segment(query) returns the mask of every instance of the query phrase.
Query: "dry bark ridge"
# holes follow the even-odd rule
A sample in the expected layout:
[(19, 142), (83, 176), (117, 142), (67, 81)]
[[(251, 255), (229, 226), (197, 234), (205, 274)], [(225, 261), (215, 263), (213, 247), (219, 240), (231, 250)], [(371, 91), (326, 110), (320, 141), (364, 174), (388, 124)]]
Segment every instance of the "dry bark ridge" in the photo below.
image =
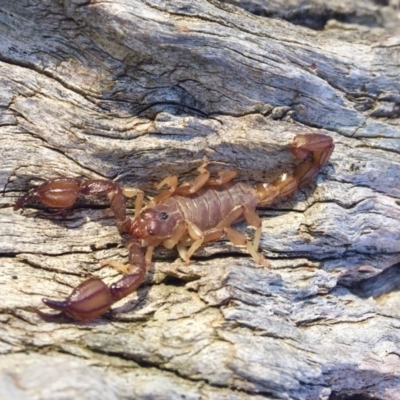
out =
[[(400, 13), (394, 2), (362, 2), (357, 10), (376, 10), (376, 21), (349, 18), (359, 2), (330, 3), (348, 17), (335, 22), (324, 7), (311, 7), (317, 19), (319, 10), (329, 16), (317, 32), (279, 19), (260, 17), (218, 1), (159, 1), (119, 0), (111, 2), (67, 0), (33, 2), (0, 0), (0, 76), (1, 200), (0, 219), (1, 283), (0, 398), (29, 399), (143, 399), (152, 398), (175, 399), (343, 399), (358, 393), (363, 398), (400, 399), (398, 264), (400, 260), (400, 41), (393, 23)], [(273, 180), (279, 173), (292, 170), (295, 163), (287, 148), (296, 133), (322, 132), (335, 138), (336, 150), (315, 181), (288, 199), (260, 212), (264, 222), (260, 248), (271, 261), (273, 270), (262, 268), (224, 241), (204, 247), (189, 267), (175, 260), (176, 254), (159, 251), (149, 277), (138, 293), (121, 302), (111, 316), (86, 324), (44, 323), (29, 307), (41, 305), (41, 297), (61, 298), (86, 277), (95, 274), (110, 282), (117, 278), (115, 270), (99, 267), (99, 260), (114, 258), (123, 260), (126, 255), (112, 217), (103, 217), (104, 202), (84, 200), (66, 217), (36, 218), (36, 211), (29, 207), (23, 214), (12, 212), (13, 203), (33, 183), (60, 175), (110, 178), (154, 192), (153, 183), (173, 173), (188, 176), (205, 158), (213, 162), (215, 169), (238, 169), (240, 179), (253, 182)], [(289, 15), (294, 2), (287, 2), (280, 17)], [(244, 223), (240, 228), (253, 235)]]

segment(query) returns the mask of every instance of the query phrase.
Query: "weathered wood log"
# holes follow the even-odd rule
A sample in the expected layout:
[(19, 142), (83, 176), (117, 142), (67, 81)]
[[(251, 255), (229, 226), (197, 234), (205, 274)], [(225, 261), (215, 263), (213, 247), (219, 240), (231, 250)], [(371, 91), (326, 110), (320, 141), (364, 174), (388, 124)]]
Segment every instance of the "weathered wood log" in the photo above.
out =
[[(352, 24), (350, 2), (343, 3), (343, 23), (328, 20), (319, 32), (277, 19), (260, 17), (218, 1), (125, 1), (103, 2), (72, 0), (41, 2), (0, 0), (0, 151), (1, 157), (0, 184), (3, 189), (0, 212), (1, 291), (0, 398), (37, 399), (185, 398), (190, 399), (344, 399), (356, 394), (366, 399), (399, 399), (399, 299), (398, 288), (400, 252), (400, 43), (389, 22), (373, 26)], [(113, 268), (100, 268), (99, 261), (112, 258), (124, 261), (126, 256), (113, 216), (103, 214), (108, 204), (97, 199), (83, 199), (67, 215), (46, 215), (31, 206), (22, 213), (13, 212), (12, 205), (30, 186), (60, 175), (106, 178), (137, 186), (154, 196), (154, 183), (173, 173), (187, 179), (204, 160), (210, 160), (213, 170), (237, 168), (241, 181), (267, 182), (297, 165), (287, 148), (296, 134), (320, 132), (334, 137), (336, 147), (330, 161), (314, 181), (289, 198), (259, 211), (264, 224), (260, 250), (271, 260), (272, 271), (257, 265), (241, 250), (222, 240), (203, 247), (188, 267), (178, 260), (175, 252), (157, 250), (151, 271), (139, 291), (115, 306), (111, 314), (86, 324), (45, 322), (32, 309), (43, 308), (41, 297), (63, 298), (86, 277), (96, 274), (110, 284), (119, 275)], [(386, 16), (389, 7), (365, 2)], [(240, 223), (239, 228), (251, 237), (253, 230)]]

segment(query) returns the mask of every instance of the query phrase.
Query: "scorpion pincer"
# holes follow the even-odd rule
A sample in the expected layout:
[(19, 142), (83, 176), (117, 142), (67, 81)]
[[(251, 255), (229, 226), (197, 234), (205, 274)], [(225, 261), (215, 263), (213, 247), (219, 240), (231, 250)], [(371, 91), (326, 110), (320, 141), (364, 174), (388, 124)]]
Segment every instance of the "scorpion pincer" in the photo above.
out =
[[(143, 208), (143, 192), (136, 188), (122, 187), (108, 180), (96, 179), (69, 178), (65, 177), (49, 180), (22, 196), (14, 206), (14, 210), (20, 210), (27, 202), (38, 201), (52, 209), (66, 209), (74, 204), (78, 195), (108, 196), (110, 200), (110, 207), (116, 217), (119, 230), (130, 235), (125, 244), (129, 252), (129, 262), (127, 266), (114, 261), (102, 262), (126, 272), (120, 280), (108, 286), (101, 279), (93, 277), (88, 279), (75, 288), (67, 299), (63, 301), (43, 299), (44, 304), (66, 316), (75, 320), (90, 320), (107, 312), (114, 303), (135, 291), (144, 279), (146, 272), (150, 265), (154, 248), (161, 245), (169, 249), (176, 246), (181, 258), (188, 264), (191, 257), (202, 244), (213, 241), (225, 236), (235, 245), (247, 247), (247, 250), (257, 264), (270, 265), (258, 251), (258, 247), (261, 233), (261, 221), (255, 210), (257, 206), (269, 205), (275, 200), (291, 194), (301, 185), (308, 183), (328, 161), (334, 148), (333, 139), (320, 133), (310, 135), (297, 135), (291, 145), (291, 153), (301, 161), (292, 174), (285, 173), (271, 183), (262, 183), (252, 186), (246, 183), (233, 181), (236, 171), (223, 171), (211, 179), (205, 163), (198, 168), (199, 174), (194, 180), (180, 185), (176, 176), (169, 176), (160, 183), (157, 188), (167, 187)], [(255, 230), (254, 241), (250, 241), (241, 233), (231, 227), (237, 221), (244, 218)], [(129, 197), (135, 197), (135, 214), (132, 219), (127, 215), (126, 202)]]

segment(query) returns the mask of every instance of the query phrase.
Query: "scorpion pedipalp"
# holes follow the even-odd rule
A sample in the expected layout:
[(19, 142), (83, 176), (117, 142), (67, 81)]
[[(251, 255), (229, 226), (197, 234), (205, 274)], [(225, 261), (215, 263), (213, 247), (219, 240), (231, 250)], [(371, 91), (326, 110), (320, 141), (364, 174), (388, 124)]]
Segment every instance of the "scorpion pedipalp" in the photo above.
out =
[[(73, 289), (72, 293), (63, 301), (57, 301), (49, 299), (42, 299), (43, 303), (49, 307), (60, 312), (67, 317), (79, 321), (84, 321), (93, 319), (104, 314), (110, 309), (111, 305), (137, 290), (137, 289), (144, 279), (148, 263), (141, 248), (135, 240), (130, 240), (126, 244), (129, 250), (129, 259), (131, 268), (135, 265), (136, 271), (125, 274), (121, 279), (108, 286), (99, 278), (95, 277), (91, 277)], [(54, 317), (54, 316), (40, 311), (39, 314), (45, 318)], [(112, 264), (112, 262), (105, 262), (104, 264)]]
[(57, 301), (49, 299), (44, 299), (42, 300), (44, 304), (53, 309), (59, 311), (66, 316), (75, 320), (89, 320), (105, 313), (113, 303), (113, 299), (110, 291), (107, 285), (99, 278), (92, 277), (83, 282), (73, 290), (66, 300), (62, 301)]
[(67, 208), (74, 204), (79, 193), (80, 187), (80, 182), (79, 178), (58, 178), (45, 182), (37, 188), (30, 191), (19, 199), (14, 206), (14, 211), (21, 209), (27, 202), (38, 201), (50, 208)]

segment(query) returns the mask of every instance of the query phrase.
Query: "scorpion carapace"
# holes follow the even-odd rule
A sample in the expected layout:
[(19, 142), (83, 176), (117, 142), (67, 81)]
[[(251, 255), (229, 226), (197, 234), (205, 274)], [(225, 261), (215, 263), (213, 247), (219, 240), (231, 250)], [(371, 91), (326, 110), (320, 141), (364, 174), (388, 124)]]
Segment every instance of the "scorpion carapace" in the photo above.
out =
[[(252, 186), (246, 183), (233, 181), (236, 171), (225, 171), (218, 173), (217, 177), (211, 179), (205, 163), (198, 168), (199, 174), (195, 180), (178, 185), (177, 176), (167, 177), (158, 185), (157, 189), (166, 188), (143, 208), (143, 192), (136, 188), (122, 187), (113, 182), (101, 179), (61, 178), (50, 180), (22, 196), (14, 206), (14, 210), (20, 210), (27, 202), (38, 201), (52, 209), (64, 209), (73, 205), (79, 195), (109, 196), (110, 207), (116, 217), (118, 228), (130, 236), (125, 244), (129, 251), (129, 262), (127, 266), (114, 261), (104, 261), (102, 265), (111, 265), (125, 273), (122, 279), (108, 286), (99, 278), (90, 278), (75, 288), (69, 297), (64, 301), (42, 300), (46, 305), (75, 320), (89, 320), (103, 314), (110, 309), (112, 304), (135, 291), (143, 280), (151, 263), (153, 248), (161, 245), (167, 248), (177, 247), (180, 256), (187, 263), (198, 248), (204, 243), (214, 241), (225, 236), (235, 245), (244, 246), (257, 263), (269, 266), (269, 264), (258, 251), (258, 247), (261, 234), (261, 221), (255, 210), (257, 206), (267, 205), (279, 198), (292, 194), (299, 186), (309, 182), (328, 161), (334, 148), (333, 140), (328, 136), (321, 134), (297, 135), (291, 145), (291, 153), (301, 161), (292, 174), (286, 173), (271, 183), (262, 183)], [(253, 242), (247, 240), (246, 236), (232, 228), (231, 225), (243, 218), (256, 229)], [(126, 203), (128, 197), (136, 197), (134, 218), (127, 216)]]

